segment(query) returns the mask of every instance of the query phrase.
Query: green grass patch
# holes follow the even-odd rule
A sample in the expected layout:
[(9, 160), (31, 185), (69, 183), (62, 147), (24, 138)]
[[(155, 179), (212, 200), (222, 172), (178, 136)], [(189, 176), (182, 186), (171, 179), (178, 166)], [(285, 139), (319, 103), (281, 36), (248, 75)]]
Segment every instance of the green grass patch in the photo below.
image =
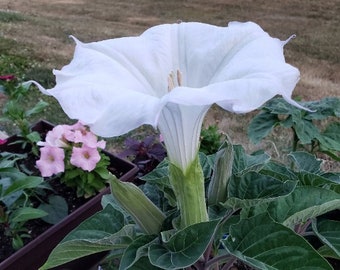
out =
[(9, 23), (13, 22), (24, 21), (25, 19), (25, 17), (21, 14), (17, 12), (10, 11), (4, 10), (0, 10), (0, 22)]

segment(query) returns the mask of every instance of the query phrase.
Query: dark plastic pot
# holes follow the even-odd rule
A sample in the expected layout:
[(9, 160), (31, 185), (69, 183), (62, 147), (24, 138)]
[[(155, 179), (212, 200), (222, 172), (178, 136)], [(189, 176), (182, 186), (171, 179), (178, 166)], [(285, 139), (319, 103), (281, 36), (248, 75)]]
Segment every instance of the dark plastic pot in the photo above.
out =
[[(73, 212), (57, 224), (53, 226), (12, 255), (2, 262), (0, 264), (0, 270), (36, 270), (45, 263), (50, 253), (63, 238), (83, 221), (102, 209), (101, 204), (101, 197), (111, 191), (107, 188)], [(110, 158), (111, 162), (110, 166), (114, 169), (113, 173), (123, 181), (132, 181), (138, 170), (138, 169), (135, 165), (112, 154), (105, 152)], [(66, 270), (91, 269), (106, 253), (101, 253), (89, 256), (77, 260), (53, 269)], [(17, 136), (9, 137), (7, 144), (0, 145), (0, 152), (5, 151), (10, 151), (15, 152), (15, 149), (19, 149), (17, 145), (8, 145), (12, 142), (18, 140)], [(46, 121), (41, 121), (34, 125), (32, 129), (41, 132), (46, 132), (54, 127)], [(22, 152), (21, 147), (19, 152)]]

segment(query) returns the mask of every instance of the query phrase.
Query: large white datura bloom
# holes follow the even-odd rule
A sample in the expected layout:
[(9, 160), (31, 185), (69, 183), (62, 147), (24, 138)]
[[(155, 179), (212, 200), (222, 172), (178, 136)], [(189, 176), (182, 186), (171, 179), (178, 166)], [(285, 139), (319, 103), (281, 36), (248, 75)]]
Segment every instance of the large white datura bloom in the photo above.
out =
[(98, 135), (105, 137), (121, 135), (144, 124), (149, 124), (159, 128), (164, 138), (169, 158), (172, 163), (184, 170), (197, 155), (202, 121), (210, 106), (215, 103), (230, 112), (243, 113), (254, 110), (276, 95), (282, 95), (289, 103), (299, 106), (290, 97), (299, 77), (299, 70), (286, 63), (283, 54), (283, 47), (287, 41), (282, 41), (271, 37), (256, 24), (251, 22), (230, 22), (226, 28), (200, 23), (165, 24), (150, 28), (138, 37), (125, 37), (89, 43), (83, 43), (75, 39), (76, 43), (74, 57), (70, 64), (59, 70), (53, 70), (56, 77), (56, 86), (48, 91), (38, 84), (41, 91), (56, 98), (68, 116), (90, 126), (91, 130)]

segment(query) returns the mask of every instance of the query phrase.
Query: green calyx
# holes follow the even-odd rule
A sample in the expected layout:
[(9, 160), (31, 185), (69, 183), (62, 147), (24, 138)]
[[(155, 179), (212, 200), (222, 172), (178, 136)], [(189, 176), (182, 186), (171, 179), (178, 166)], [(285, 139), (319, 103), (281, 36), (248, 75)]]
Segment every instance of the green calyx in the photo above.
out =
[(204, 181), (204, 177), (201, 165), (200, 164), (198, 154), (194, 161), (183, 171), (175, 165), (171, 163), (169, 164), (170, 180), (172, 187), (176, 197), (177, 203), (177, 207), (179, 208), (181, 217), (181, 229), (186, 227), (197, 223), (204, 222), (209, 220), (206, 205), (205, 194)]

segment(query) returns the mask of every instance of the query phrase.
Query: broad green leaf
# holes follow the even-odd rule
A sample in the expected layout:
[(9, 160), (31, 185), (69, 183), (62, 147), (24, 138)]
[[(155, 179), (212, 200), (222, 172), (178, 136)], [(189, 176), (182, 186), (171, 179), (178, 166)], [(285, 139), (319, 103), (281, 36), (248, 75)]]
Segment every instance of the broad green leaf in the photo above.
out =
[(119, 269), (122, 270), (128, 269), (132, 266), (136, 267), (135, 266), (134, 264), (140, 259), (143, 257), (147, 257), (148, 255), (148, 250), (149, 246), (153, 243), (156, 238), (157, 241), (157, 237), (153, 235), (142, 235), (134, 240), (126, 249), (121, 259)]
[(313, 230), (321, 241), (326, 245), (333, 250), (333, 252), (338, 256), (336, 257), (340, 257), (340, 221), (331, 220), (327, 220), (317, 221), (314, 220), (312, 224)]
[(305, 106), (312, 110), (314, 110), (314, 112), (308, 112), (308, 113), (305, 118), (310, 119), (321, 120), (331, 116), (339, 117), (340, 115), (340, 98), (338, 97), (327, 97), (325, 98), (317, 101), (305, 102), (304, 101), (303, 106)]
[(241, 145), (235, 145), (233, 146), (234, 150), (234, 157), (233, 170), (233, 174), (240, 175), (244, 174), (250, 171), (257, 171), (261, 169), (270, 159), (270, 155), (269, 157), (266, 153), (255, 155), (247, 155)]
[(228, 199), (224, 205), (226, 207), (231, 207), (235, 209), (244, 207), (248, 207), (276, 199), (279, 197), (287, 195), (293, 191), (296, 185), (296, 181), (282, 181), (272, 177), (254, 172), (250, 172), (240, 177), (235, 176), (230, 179), (228, 187)]
[(38, 209), (30, 207), (22, 207), (12, 212), (10, 216), (10, 223), (26, 222), (26, 221), (34, 219), (40, 218), (47, 215), (47, 214), (45, 211)]
[(301, 144), (309, 144), (311, 143), (313, 139), (318, 138), (320, 135), (320, 131), (311, 121), (297, 117), (293, 116), (294, 128), (295, 131), (297, 136), (300, 141)]
[(334, 252), (334, 250), (329, 247), (330, 246), (324, 245), (322, 246), (317, 250), (320, 255), (327, 258), (331, 258), (335, 259), (340, 260), (340, 256), (336, 256), (338, 255)]
[(8, 187), (4, 193), (4, 196), (6, 196), (12, 193), (16, 192), (20, 190), (34, 188), (36, 187), (43, 182), (43, 178), (41, 177), (31, 176), (27, 176), (22, 179), (20, 179), (13, 181), (11, 185)]
[(247, 133), (252, 143), (256, 144), (258, 143), (270, 133), (273, 129), (279, 122), (277, 115), (273, 114), (269, 111), (267, 110), (263, 110), (265, 111), (262, 111), (253, 118), (248, 127)]
[(330, 151), (335, 152), (331, 153), (339, 159), (336, 160), (340, 160), (339, 153), (336, 153), (340, 151), (340, 122), (333, 122), (328, 125), (324, 132), (320, 134), (320, 137), (316, 138), (319, 140), (320, 144), (320, 150), (324, 152)]
[(328, 137), (334, 140), (335, 141), (340, 142), (340, 122), (331, 122), (327, 127), (322, 134), (323, 135)]
[(293, 161), (295, 166), (298, 171), (307, 172), (318, 174), (320, 172), (320, 168), (322, 161), (317, 159), (316, 158), (315, 156), (306, 152), (300, 151), (296, 151), (298, 152), (293, 152), (288, 155)]
[(40, 209), (48, 213), (49, 214), (41, 219), (50, 224), (56, 224), (59, 222), (68, 215), (68, 205), (66, 201), (62, 196), (52, 195), (48, 197), (48, 203), (43, 203), (39, 205), (38, 209)]
[(131, 243), (134, 236), (134, 225), (125, 225), (124, 215), (110, 205), (109, 205), (104, 209), (83, 222), (63, 239), (51, 253), (47, 261), (40, 269), (48, 269), (88, 255), (109, 250), (126, 248)]
[(286, 165), (280, 164), (276, 162), (271, 161), (267, 163), (266, 163), (260, 172), (261, 174), (270, 176), (276, 179), (283, 181), (291, 180), (293, 181), (297, 181), (298, 179), (295, 172), (294, 172), (288, 168), (287, 167)]
[(332, 268), (327, 261), (314, 250), (303, 237), (298, 235), (288, 228), (280, 224), (275, 222), (266, 214), (261, 214), (248, 219), (243, 219), (238, 223), (230, 227), (230, 234), (226, 240), (222, 240), (222, 243), (229, 253), (248, 264), (259, 269), (295, 270), (331, 270)]
[(306, 222), (307, 220), (318, 216), (340, 207), (340, 195), (333, 191), (321, 188), (306, 186), (298, 187), (291, 193), (285, 197), (281, 197), (274, 201), (256, 206), (248, 210), (248, 215), (255, 215), (266, 212), (276, 221), (290, 228), (294, 227), (294, 225)]
[(162, 244), (152, 244), (149, 249), (149, 258), (152, 264), (163, 269), (179, 269), (187, 267), (196, 262), (204, 252), (212, 239), (214, 235), (218, 221), (219, 220), (199, 223), (189, 226), (184, 229), (177, 232), (166, 242)]
[(327, 178), (327, 174), (320, 175), (306, 172), (300, 172), (302, 173), (297, 173), (298, 180), (300, 185), (306, 186), (310, 186), (319, 187), (332, 190), (338, 193), (340, 193), (340, 182), (337, 181), (331, 177)]
[(170, 183), (169, 182), (169, 167), (167, 166), (159, 166), (153, 170), (149, 173), (141, 177), (141, 179), (151, 184), (155, 183), (159, 185), (163, 185), (167, 187), (171, 187)]
[(277, 114), (288, 115), (295, 114), (301, 111), (301, 110), (285, 101), (283, 98), (274, 98), (270, 100), (263, 106), (263, 108), (268, 110), (273, 114)]

